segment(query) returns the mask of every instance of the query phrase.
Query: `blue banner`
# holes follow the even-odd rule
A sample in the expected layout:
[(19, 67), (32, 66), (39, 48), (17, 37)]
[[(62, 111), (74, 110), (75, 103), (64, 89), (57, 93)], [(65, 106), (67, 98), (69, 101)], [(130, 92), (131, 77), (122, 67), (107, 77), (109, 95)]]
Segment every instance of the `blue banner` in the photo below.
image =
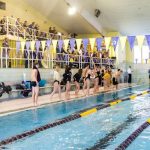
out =
[(128, 40), (130, 45), (131, 51), (133, 49), (135, 40), (135, 36), (128, 36)]
[(147, 42), (147, 43), (149, 47), (149, 51), (150, 49), (150, 35), (145, 35)]
[(58, 40), (58, 45), (60, 53), (61, 53), (61, 49), (63, 48), (63, 40)]
[(118, 43), (119, 37), (112, 37), (112, 42), (114, 49), (115, 51)]
[(96, 41), (96, 43), (98, 51), (102, 50), (101, 49), (101, 46), (103, 39), (104, 38), (97, 38)]
[(26, 50), (28, 51), (30, 48), (30, 41), (26, 41)]
[(36, 44), (36, 51), (39, 52), (40, 45), (41, 45), (40, 41), (36, 41), (35, 46)]
[(89, 42), (89, 39), (83, 39), (82, 42), (83, 40), (84, 52), (88, 51), (87, 50), (87, 46)]
[(70, 42), (71, 52), (74, 50), (75, 46), (75, 39), (70, 39)]
[(21, 42), (19, 41), (17, 41), (16, 44), (16, 48), (17, 52), (20, 50), (21, 46)]

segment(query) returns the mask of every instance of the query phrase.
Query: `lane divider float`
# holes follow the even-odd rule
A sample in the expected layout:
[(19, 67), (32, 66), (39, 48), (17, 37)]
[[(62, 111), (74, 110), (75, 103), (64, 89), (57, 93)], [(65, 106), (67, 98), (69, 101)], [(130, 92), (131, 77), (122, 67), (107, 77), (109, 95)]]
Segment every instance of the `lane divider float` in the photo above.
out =
[(136, 130), (125, 140), (114, 150), (124, 150), (138, 137), (146, 128), (150, 126), (150, 118), (144, 123)]

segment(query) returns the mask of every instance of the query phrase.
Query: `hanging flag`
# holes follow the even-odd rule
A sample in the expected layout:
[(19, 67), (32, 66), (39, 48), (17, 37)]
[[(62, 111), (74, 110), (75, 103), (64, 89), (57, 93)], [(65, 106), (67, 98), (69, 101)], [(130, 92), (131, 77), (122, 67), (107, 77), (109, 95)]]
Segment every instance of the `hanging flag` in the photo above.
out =
[(149, 47), (149, 51), (150, 49), (150, 35), (145, 35), (147, 42), (147, 43)]
[(63, 48), (64, 41), (62, 40), (58, 40), (58, 44), (60, 53), (61, 53), (61, 49)]
[(90, 42), (91, 48), (93, 51), (95, 44), (95, 38), (90, 38), (89, 40)]
[(36, 47), (36, 51), (39, 52), (40, 44), (41, 44), (40, 41), (36, 41), (35, 45)]
[(111, 40), (111, 37), (105, 37), (104, 40), (105, 40), (106, 50), (106, 52), (109, 48)]
[(84, 52), (88, 51), (87, 50), (87, 48), (89, 41), (89, 39), (83, 39), (82, 42), (83, 40)]
[(25, 41), (21, 41), (21, 45), (22, 53), (24, 51), (25, 43)]
[(82, 39), (76, 39), (77, 47), (78, 52), (79, 51), (81, 46)]
[(17, 41), (16, 44), (16, 48), (17, 52), (20, 50), (21, 46), (21, 42), (19, 41)]
[(69, 40), (70, 39), (65, 39), (64, 42), (64, 47), (66, 51), (67, 51)]
[(44, 53), (46, 42), (47, 41), (41, 41), (42, 49)]
[(101, 46), (103, 39), (104, 38), (97, 38), (96, 41), (96, 43), (98, 51), (102, 50), (101, 49)]
[(31, 42), (31, 50), (34, 51), (35, 51), (35, 41), (31, 41), (30, 44)]
[(26, 41), (25, 46), (26, 44), (26, 50), (29, 51), (30, 47), (30, 41)]
[(52, 40), (48, 40), (47, 39), (46, 44), (48, 48), (49, 49), (50, 49), (51, 41)]
[(135, 38), (135, 36), (128, 36), (128, 40), (130, 45), (130, 49), (132, 50), (134, 46)]
[(136, 36), (139, 48), (141, 49), (142, 48), (145, 37), (146, 36)]
[(54, 53), (56, 53), (57, 40), (52, 40), (53, 47), (54, 49)]
[(73, 51), (75, 47), (75, 39), (73, 37), (71, 40), (70, 38), (70, 43), (71, 51)]
[(125, 36), (121, 36), (120, 39), (121, 48), (124, 49), (126, 43), (127, 37)]
[(112, 37), (112, 42), (114, 49), (115, 51), (118, 43), (119, 37)]

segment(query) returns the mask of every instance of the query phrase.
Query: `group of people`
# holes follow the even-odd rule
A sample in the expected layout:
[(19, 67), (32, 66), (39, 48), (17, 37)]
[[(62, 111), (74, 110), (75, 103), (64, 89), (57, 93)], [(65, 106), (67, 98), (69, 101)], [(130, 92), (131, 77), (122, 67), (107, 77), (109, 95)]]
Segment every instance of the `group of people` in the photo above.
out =
[[(113, 72), (111, 68), (109, 67), (102, 67), (93, 63), (93, 67), (91, 69), (89, 64), (88, 63), (84, 69), (79, 69), (78, 72), (73, 75), (71, 70), (71, 66), (66, 66), (64, 74), (61, 76), (60, 72), (60, 68), (57, 64), (54, 68), (53, 75), (53, 90), (51, 94), (50, 93), (50, 98), (52, 98), (55, 93), (58, 92), (59, 99), (61, 99), (61, 90), (64, 86), (65, 88), (65, 95), (66, 99), (69, 99), (70, 97), (71, 85), (73, 82), (75, 86), (75, 95), (78, 97), (81, 87), (85, 96), (89, 96), (90, 94), (90, 88), (93, 83), (94, 85), (94, 87), (92, 93), (94, 94), (98, 92), (100, 87), (104, 87), (105, 92), (106, 91), (111, 90), (117, 90), (120, 79), (122, 72), (122, 70), (118, 69), (117, 70)], [(37, 64), (35, 64), (33, 68), (31, 76), (32, 96), (34, 104), (35, 105), (37, 105), (38, 100), (39, 86), (38, 87), (39, 82), (41, 79), (40, 74), (38, 70), (39, 65)], [(131, 83), (131, 79), (132, 77), (130, 73), (129, 78), (129, 83)]]
[[(9, 30), (8, 28), (9, 33), (13, 35), (15, 32), (15, 35), (18, 34), (17, 36), (23, 37), (24, 35), (22, 34), (24, 29), (25, 29), (25, 30), (28, 34), (29, 35), (25, 35), (29, 38), (34, 36), (35, 37), (39, 40), (44, 40), (48, 38), (48, 37), (51, 38), (55, 38), (58, 32), (55, 27), (49, 27), (49, 31), (47, 33), (45, 32), (40, 31), (40, 27), (39, 26), (36, 22), (28, 23), (29, 22), (25, 20), (23, 23), (20, 18), (17, 18), (15, 22), (15, 26), (20, 30), (17, 30), (11, 25), (8, 26)], [(0, 34), (4, 35), (5, 33), (6, 35), (7, 28), (6, 30), (7, 25), (6, 24), (7, 20), (5, 15), (0, 21)], [(12, 20), (14, 20), (13, 16), (12, 15)], [(62, 32), (61, 35), (63, 34)], [(12, 22), (11, 24), (13, 24)]]

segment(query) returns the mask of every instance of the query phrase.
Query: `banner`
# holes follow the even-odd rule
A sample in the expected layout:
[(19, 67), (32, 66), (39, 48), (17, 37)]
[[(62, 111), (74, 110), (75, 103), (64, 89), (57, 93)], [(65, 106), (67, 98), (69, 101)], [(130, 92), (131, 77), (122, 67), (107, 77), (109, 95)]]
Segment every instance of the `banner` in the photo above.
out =
[(145, 37), (146, 36), (136, 36), (139, 48), (141, 49), (143, 45)]
[(124, 49), (126, 44), (127, 37), (125, 36), (121, 36), (120, 39), (121, 48)]
[(118, 43), (119, 37), (112, 37), (112, 42), (114, 49), (115, 51)]
[(69, 40), (70, 39), (65, 39), (64, 41), (64, 45), (65, 51), (67, 51)]
[(17, 41), (16, 44), (16, 51), (18, 52), (20, 50), (21, 46), (21, 42), (19, 41)]
[(90, 42), (91, 48), (93, 51), (95, 44), (95, 38), (90, 38), (89, 40)]
[(104, 40), (105, 40), (106, 50), (106, 52), (109, 48), (111, 40), (111, 37), (105, 37)]
[(54, 50), (53, 50), (55, 54), (56, 52), (57, 40), (52, 40), (52, 42)]
[(25, 41), (21, 41), (21, 47), (22, 51), (24, 51), (25, 43)]
[(40, 41), (36, 41), (35, 45), (36, 47), (36, 51), (39, 52), (40, 44), (41, 44)]
[(150, 49), (150, 35), (145, 35), (147, 43), (149, 47), (149, 51)]
[(35, 51), (35, 41), (32, 41), (30, 42), (31, 46), (30, 46), (32, 51)]
[(46, 42), (47, 41), (41, 41), (42, 49), (44, 53)]
[(128, 36), (128, 39), (131, 51), (133, 49), (135, 40), (135, 36)]
[(26, 50), (29, 51), (30, 47), (30, 41), (26, 41), (25, 46), (26, 44)]
[(87, 48), (89, 41), (89, 39), (83, 39), (82, 42), (83, 40), (84, 52), (88, 51), (87, 50)]
[(79, 51), (81, 46), (82, 39), (76, 39), (77, 47), (78, 52)]
[(71, 51), (73, 51), (75, 47), (75, 39), (73, 38), (74, 39), (70, 39), (70, 45)]
[(50, 49), (51, 41), (52, 40), (47, 40), (46, 43), (48, 49)]
[(101, 49), (101, 46), (103, 39), (104, 38), (97, 38), (96, 41), (96, 43), (98, 51), (102, 50)]
[(58, 44), (60, 53), (61, 53), (61, 49), (63, 48), (64, 41), (62, 40), (58, 40)]

